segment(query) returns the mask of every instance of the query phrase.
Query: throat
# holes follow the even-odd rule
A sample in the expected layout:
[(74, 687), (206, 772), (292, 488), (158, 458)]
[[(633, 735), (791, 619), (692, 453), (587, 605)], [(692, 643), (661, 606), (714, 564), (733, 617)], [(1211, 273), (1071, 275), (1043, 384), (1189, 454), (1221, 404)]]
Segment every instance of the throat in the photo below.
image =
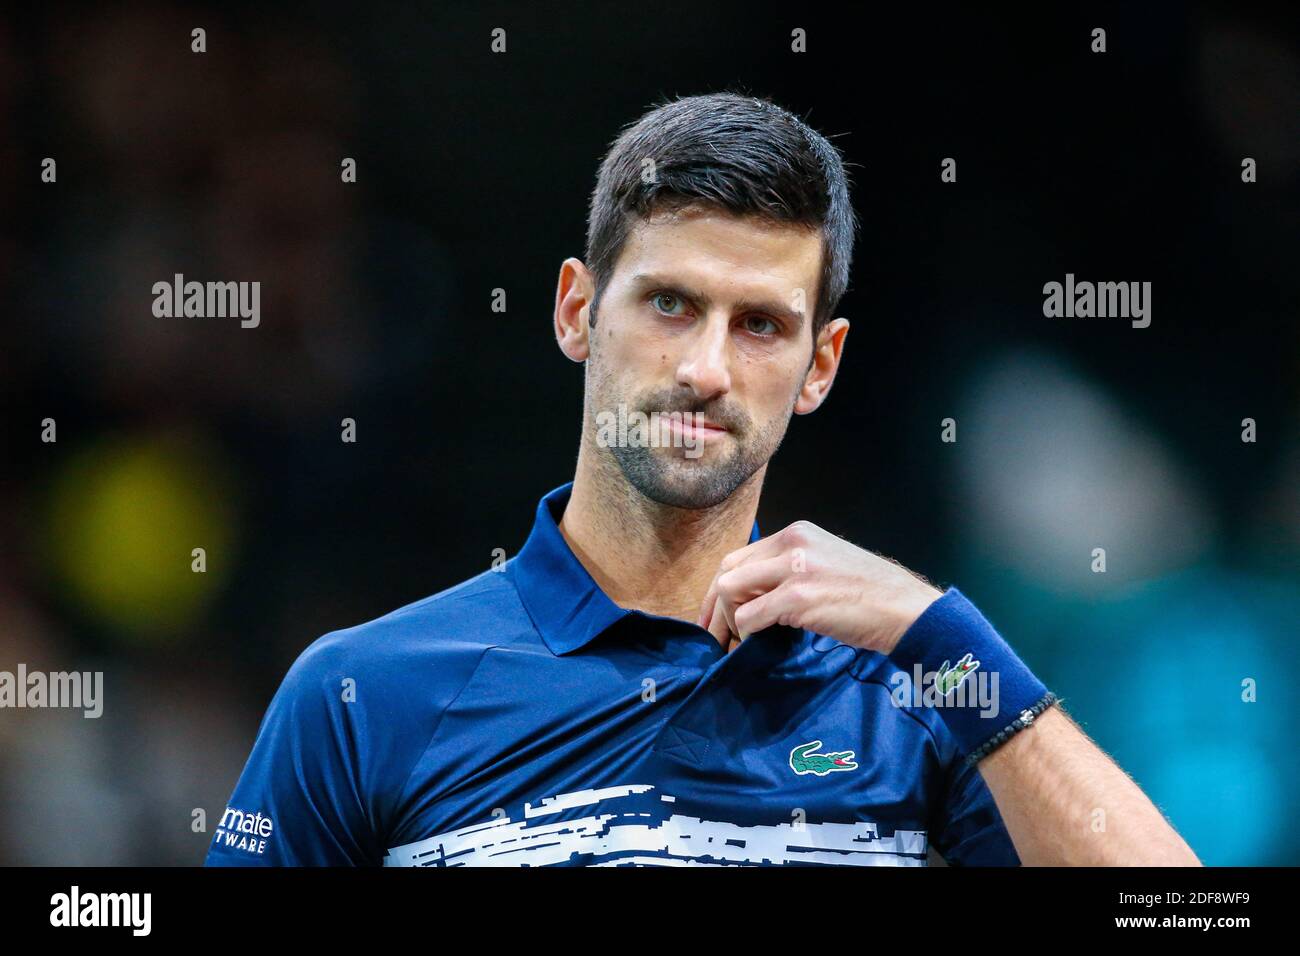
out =
[(601, 494), (577, 480), (559, 527), (567, 543), (599, 587), (617, 606), (695, 623), (704, 598), (724, 556), (748, 544), (757, 506), (757, 494), (747, 495), (742, 490), (715, 508), (695, 510), (680, 509), (620, 494)]

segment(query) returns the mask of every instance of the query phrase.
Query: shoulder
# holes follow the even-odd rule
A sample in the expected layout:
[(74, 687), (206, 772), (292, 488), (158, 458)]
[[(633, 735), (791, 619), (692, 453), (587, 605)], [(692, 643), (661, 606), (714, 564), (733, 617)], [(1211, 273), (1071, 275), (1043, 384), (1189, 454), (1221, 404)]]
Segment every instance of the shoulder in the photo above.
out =
[(369, 826), (382, 833), (397, 817), (405, 780), (436, 731), (443, 715), (470, 682), (484, 655), (497, 646), (530, 642), (536, 636), (506, 574), (489, 572), (364, 623), (325, 634), (311, 643), (294, 661), (268, 709), (258, 736), (268, 763), (281, 767), (297, 767), (320, 793), (353, 793), (362, 803)]
[(295, 694), (321, 688), (333, 693), (348, 689), (347, 680), (360, 701), (364, 691), (373, 703), (386, 698), (392, 703), (417, 701), (436, 705), (465, 684), (484, 653), (491, 648), (530, 639), (535, 633), (508, 574), (489, 570), (438, 593), (399, 608), (367, 622), (321, 635), (301, 652), (286, 675), (284, 687)]

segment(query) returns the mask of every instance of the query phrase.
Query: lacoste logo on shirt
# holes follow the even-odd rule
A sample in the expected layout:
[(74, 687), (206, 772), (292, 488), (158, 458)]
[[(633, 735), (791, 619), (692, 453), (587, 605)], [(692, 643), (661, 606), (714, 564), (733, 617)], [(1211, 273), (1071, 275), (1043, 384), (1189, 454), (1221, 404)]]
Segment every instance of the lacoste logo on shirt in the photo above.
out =
[(821, 754), (814, 753), (822, 744), (822, 740), (815, 740), (792, 748), (789, 759), (789, 765), (796, 775), (813, 774), (823, 776), (835, 771), (845, 771), (856, 769), (858, 765), (854, 762), (855, 752), (851, 750)]
[(953, 690), (969, 675), (979, 668), (980, 664), (978, 660), (972, 661), (972, 654), (967, 652), (957, 663), (956, 667), (950, 667), (949, 661), (945, 660), (939, 669), (936, 676), (936, 686), (940, 695), (946, 695)]

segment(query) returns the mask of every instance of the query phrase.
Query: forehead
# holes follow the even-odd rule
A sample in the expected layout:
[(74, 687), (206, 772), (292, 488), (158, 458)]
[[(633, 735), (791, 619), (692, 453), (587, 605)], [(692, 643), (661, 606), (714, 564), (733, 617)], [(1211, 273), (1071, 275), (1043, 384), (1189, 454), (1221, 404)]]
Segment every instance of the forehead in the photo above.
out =
[(625, 279), (638, 274), (652, 274), (716, 288), (733, 285), (751, 292), (758, 290), (787, 299), (795, 288), (803, 288), (810, 299), (815, 294), (821, 262), (823, 240), (821, 230), (799, 225), (769, 222), (753, 217), (739, 217), (717, 209), (690, 207), (679, 212), (658, 214), (634, 224), (614, 271), (617, 279)]

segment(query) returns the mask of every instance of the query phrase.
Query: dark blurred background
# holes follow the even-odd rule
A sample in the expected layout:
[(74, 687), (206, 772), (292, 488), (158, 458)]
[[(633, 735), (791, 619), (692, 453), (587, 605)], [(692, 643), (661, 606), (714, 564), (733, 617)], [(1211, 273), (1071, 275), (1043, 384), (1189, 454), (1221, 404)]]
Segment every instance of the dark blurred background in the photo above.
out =
[[(587, 202), (600, 157), (621, 128), (662, 97), (729, 89), (769, 96), (833, 138), (849, 162), (862, 229), (850, 290), (838, 311), (854, 323), (833, 397), (818, 415), (797, 419), (771, 470), (759, 520), (767, 532), (803, 516), (969, 594), (1210, 864), (1294, 864), (1300, 838), (1296, 817), (1298, 696), (1289, 677), (1300, 609), (1297, 197), (1300, 79), (1293, 14), (1203, 5), (1018, 11), (798, 7), (756, 2), (727, 5), (339, 4), (274, 14), (260, 4), (33, 7), (0, 20), (0, 391), (4, 440), (0, 495), (0, 669), (104, 671), (104, 716), (59, 710), (0, 710), (0, 862), (14, 864), (198, 864), (271, 696), (294, 657), (319, 634), (361, 622), (475, 575), (524, 542), (539, 495), (572, 478), (583, 380), (553, 344), (551, 318), (559, 263), (583, 251)], [(173, 277), (262, 282), (261, 327), (242, 330), (237, 319), (155, 319), (151, 286)], [(1070, 272), (1081, 280), (1152, 281), (1152, 321), (1044, 318), (1042, 285)], [(958, 160), (958, 183), (940, 182), (942, 158)], [(1107, 29), (1107, 53), (1090, 53), (1092, 28)], [(207, 549), (207, 573), (191, 573), (191, 548)], [(207, 30), (207, 53), (190, 52), (192, 28)], [(940, 442), (940, 421), (957, 420), (958, 442)], [(342, 158), (356, 159), (358, 182), (340, 182)], [(1257, 160), (1258, 183), (1241, 182), (1242, 158)], [(57, 159), (57, 183), (40, 182), (43, 158)], [(807, 30), (807, 54), (789, 51), (794, 28)], [(356, 419), (357, 443), (340, 441), (341, 419)], [(507, 53), (490, 52), (493, 28), (506, 29)], [(1091, 571), (1094, 547), (1106, 548), (1107, 573)], [(56, 420), (57, 443), (41, 442), (43, 419)], [(1257, 420), (1258, 442), (1240, 440), (1246, 417)], [(206, 810), (209, 832), (192, 832), (194, 810)], [(507, 312), (490, 309), (495, 288), (507, 290)]]

